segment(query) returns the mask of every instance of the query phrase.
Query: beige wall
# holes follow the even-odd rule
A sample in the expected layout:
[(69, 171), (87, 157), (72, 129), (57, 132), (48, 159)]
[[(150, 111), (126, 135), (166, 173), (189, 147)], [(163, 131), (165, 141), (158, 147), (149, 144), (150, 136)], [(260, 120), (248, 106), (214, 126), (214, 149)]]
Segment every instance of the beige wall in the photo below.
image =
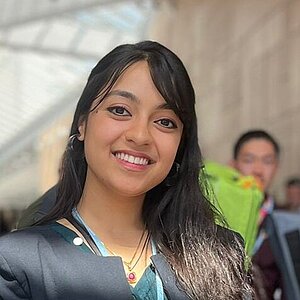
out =
[(183, 59), (190, 73), (196, 90), (198, 111), (200, 143), (206, 157), (224, 163), (228, 161), (231, 156), (231, 147), (236, 138), (241, 132), (251, 128), (264, 128), (276, 136), (283, 148), (280, 171), (273, 186), (273, 191), (282, 199), (282, 183), (286, 176), (294, 174), (300, 174), (300, 110), (300, 0), (202, 0), (179, 0), (175, 1), (161, 0), (158, 4), (155, 22), (151, 28), (150, 37), (160, 41), (175, 51)]

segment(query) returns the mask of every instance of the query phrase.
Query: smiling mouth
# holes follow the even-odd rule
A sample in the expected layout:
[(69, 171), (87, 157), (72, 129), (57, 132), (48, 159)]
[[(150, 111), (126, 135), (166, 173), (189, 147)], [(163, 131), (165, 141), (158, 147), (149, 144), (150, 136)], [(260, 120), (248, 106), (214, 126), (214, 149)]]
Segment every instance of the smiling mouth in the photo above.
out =
[(131, 155), (121, 152), (115, 152), (117, 153), (113, 153), (115, 157), (123, 161), (138, 165), (147, 165), (151, 164), (151, 162), (148, 158), (135, 156)]

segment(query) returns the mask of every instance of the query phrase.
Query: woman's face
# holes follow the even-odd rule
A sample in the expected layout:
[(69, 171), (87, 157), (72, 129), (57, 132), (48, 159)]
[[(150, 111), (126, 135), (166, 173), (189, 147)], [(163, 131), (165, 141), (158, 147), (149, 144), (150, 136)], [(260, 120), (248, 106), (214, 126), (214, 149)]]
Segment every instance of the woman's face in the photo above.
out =
[(147, 62), (141, 61), (129, 67), (117, 81), (110, 92), (95, 110), (90, 113), (88, 120), (79, 127), (80, 135), (79, 139), (84, 140), (85, 152), (88, 168), (86, 182), (86, 187), (95, 188), (97, 192), (111, 192), (127, 196), (144, 196), (146, 192), (163, 181), (169, 172), (174, 161), (181, 138), (183, 129), (183, 124), (175, 113), (169, 107), (154, 85), (150, 75)]

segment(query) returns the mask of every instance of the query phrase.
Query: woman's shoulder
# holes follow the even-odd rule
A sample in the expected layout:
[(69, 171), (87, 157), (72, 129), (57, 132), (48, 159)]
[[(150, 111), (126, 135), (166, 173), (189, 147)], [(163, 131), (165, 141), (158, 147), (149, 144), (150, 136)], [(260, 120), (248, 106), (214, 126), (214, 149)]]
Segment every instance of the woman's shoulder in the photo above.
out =
[(52, 227), (54, 226), (54, 223), (49, 223), (51, 224), (32, 226), (20, 229), (12, 230), (11, 232), (7, 233), (0, 237), (0, 241), (5, 240), (11, 240), (18, 239), (22, 237), (28, 236), (29, 237), (41, 235), (46, 232), (48, 231), (52, 231)]
[[(52, 223), (45, 225), (34, 226), (16, 230), (5, 235), (0, 238), (0, 256), (14, 261), (14, 258), (22, 259), (29, 254), (30, 258), (34, 259), (37, 257), (46, 255), (47, 256), (52, 255), (53, 258), (73, 250), (75, 255), (81, 252), (90, 253), (90, 249), (83, 242), (79, 244), (75, 242), (75, 238), (78, 238), (78, 234), (74, 231), (62, 224), (57, 222), (52, 222)], [(34, 253), (37, 255), (32, 255)]]
[(53, 236), (54, 231), (53, 230), (53, 224), (49, 224), (47, 225), (35, 226), (17, 230), (11, 232), (4, 235), (0, 237), (0, 255), (5, 253), (10, 254), (14, 254), (20, 251), (25, 252), (29, 251), (36, 247), (41, 241), (45, 241)]

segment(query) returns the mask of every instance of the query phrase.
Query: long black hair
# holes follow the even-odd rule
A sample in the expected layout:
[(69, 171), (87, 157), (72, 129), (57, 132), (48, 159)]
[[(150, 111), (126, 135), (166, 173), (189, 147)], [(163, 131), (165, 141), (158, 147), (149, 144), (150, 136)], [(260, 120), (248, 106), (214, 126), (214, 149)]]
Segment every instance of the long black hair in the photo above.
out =
[[(149, 232), (155, 241), (160, 252), (167, 258), (183, 288), (192, 299), (241, 299), (249, 290), (245, 273), (242, 247), (233, 234), (217, 226), (215, 222), (218, 215), (211, 203), (205, 196), (205, 176), (202, 170), (203, 165), (197, 135), (197, 121), (195, 109), (195, 96), (193, 87), (185, 67), (177, 55), (159, 43), (151, 41), (145, 41), (134, 44), (126, 44), (117, 47), (100, 60), (91, 73), (76, 108), (70, 134), (70, 141), (65, 152), (62, 163), (61, 174), (58, 184), (58, 199), (54, 208), (43, 222), (62, 218), (68, 216), (73, 208), (79, 203), (84, 187), (87, 169), (87, 165), (84, 155), (84, 142), (80, 142), (75, 136), (79, 134), (78, 126), (87, 119), (90, 112), (103, 100), (120, 76), (128, 67), (139, 61), (146, 61), (154, 84), (159, 92), (181, 120), (184, 126), (182, 136), (175, 160), (175, 165), (179, 166), (174, 172), (173, 168), (165, 180), (147, 192), (143, 205), (142, 216)], [(95, 100), (99, 102), (95, 105), (91, 106)]]

